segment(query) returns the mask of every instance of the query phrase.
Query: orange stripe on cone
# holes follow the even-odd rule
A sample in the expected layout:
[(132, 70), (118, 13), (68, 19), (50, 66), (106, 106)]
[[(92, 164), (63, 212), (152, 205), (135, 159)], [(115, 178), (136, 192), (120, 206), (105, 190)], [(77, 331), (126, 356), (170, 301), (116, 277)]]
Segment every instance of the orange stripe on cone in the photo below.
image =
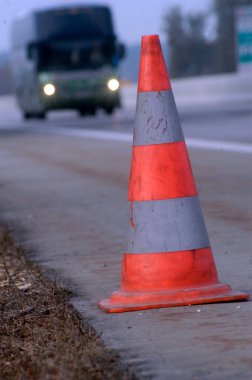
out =
[(171, 85), (169, 79), (159, 40), (159, 37), (156, 35), (151, 35), (149, 36), (145, 36), (142, 38), (141, 53), (139, 75), (138, 88), (138, 92), (153, 91), (158, 91), (167, 90), (171, 89)]
[(128, 197), (129, 201), (156, 200), (173, 198), (195, 196), (197, 192), (185, 143), (181, 142), (133, 147), (132, 156), (131, 172), (130, 176)]
[(214, 261), (212, 255), (211, 248), (202, 248), (193, 250), (185, 251), (158, 253), (124, 254), (122, 268), (122, 289), (130, 291), (134, 290), (143, 291), (153, 291), (162, 290), (196, 288), (200, 285), (205, 286), (218, 282), (217, 274)]

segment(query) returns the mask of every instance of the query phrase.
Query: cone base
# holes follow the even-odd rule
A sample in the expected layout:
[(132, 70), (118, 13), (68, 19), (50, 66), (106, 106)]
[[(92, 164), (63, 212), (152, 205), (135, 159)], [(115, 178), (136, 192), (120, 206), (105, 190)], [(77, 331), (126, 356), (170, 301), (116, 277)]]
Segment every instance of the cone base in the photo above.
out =
[(123, 290), (114, 292), (109, 299), (102, 300), (97, 304), (105, 313), (117, 313), (133, 311), (180, 306), (186, 306), (196, 304), (201, 304), (222, 302), (235, 301), (244, 301), (248, 299), (250, 295), (234, 290), (232, 290), (230, 286), (223, 284), (214, 285), (205, 287), (184, 290), (145, 292), (127, 291)]

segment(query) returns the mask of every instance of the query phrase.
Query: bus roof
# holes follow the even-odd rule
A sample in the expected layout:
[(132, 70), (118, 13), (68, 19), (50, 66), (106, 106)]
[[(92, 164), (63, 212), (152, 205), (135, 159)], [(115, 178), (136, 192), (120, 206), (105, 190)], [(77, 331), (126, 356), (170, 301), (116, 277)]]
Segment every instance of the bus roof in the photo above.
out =
[(114, 32), (110, 7), (99, 5), (78, 5), (72, 5), (56, 6), (34, 11), (31, 13), (18, 18), (13, 22), (11, 33), (11, 43), (13, 47), (48, 41), (55, 39), (68, 39), (99, 38), (114, 37)]

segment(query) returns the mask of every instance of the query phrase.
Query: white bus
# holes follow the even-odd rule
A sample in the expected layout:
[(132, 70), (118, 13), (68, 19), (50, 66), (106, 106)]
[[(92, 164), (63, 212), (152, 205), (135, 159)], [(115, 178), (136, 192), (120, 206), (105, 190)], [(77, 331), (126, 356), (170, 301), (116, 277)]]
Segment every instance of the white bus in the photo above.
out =
[(12, 27), (11, 34), (12, 67), (14, 88), (19, 105), (25, 118), (39, 117), (44, 118), (47, 111), (58, 109), (77, 109), (81, 115), (94, 114), (98, 108), (102, 108), (110, 115), (116, 107), (120, 107), (119, 81), (117, 72), (119, 63), (124, 55), (124, 46), (118, 42), (114, 31), (111, 13), (109, 8), (105, 6), (65, 6), (63, 7), (36, 11), (15, 21)]

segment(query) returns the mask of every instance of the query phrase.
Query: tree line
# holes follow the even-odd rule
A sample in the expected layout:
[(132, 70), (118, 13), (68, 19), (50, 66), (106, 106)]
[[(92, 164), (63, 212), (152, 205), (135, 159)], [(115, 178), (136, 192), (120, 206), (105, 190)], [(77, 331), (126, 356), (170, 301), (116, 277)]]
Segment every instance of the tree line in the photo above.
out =
[[(197, 75), (205, 75), (209, 74), (236, 71), (237, 67), (236, 56), (235, 14), (235, 8), (239, 6), (251, 5), (251, 0), (213, 0), (210, 11), (204, 13), (202, 12), (186, 14), (178, 7), (171, 8), (164, 17), (164, 29), (167, 39), (169, 50), (169, 69), (172, 77), (183, 77)], [(213, 26), (210, 35), (206, 32), (209, 24)]]

